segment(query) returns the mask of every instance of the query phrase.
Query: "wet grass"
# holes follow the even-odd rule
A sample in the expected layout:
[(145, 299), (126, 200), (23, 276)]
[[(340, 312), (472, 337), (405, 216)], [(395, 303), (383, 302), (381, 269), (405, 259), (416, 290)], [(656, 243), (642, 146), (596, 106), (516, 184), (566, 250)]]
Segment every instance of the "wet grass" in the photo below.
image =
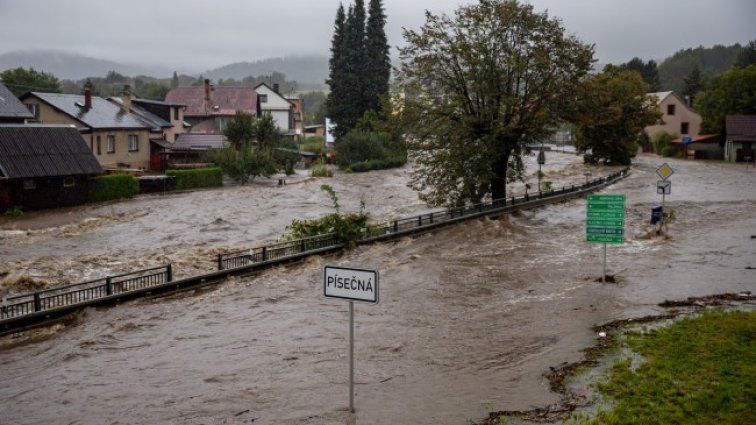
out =
[(668, 327), (655, 329), (646, 334), (632, 333), (627, 334), (627, 345), (646, 360), (638, 363), (628, 359), (618, 361), (611, 367), (609, 381), (598, 385), (599, 392), (613, 400), (613, 408), (602, 410), (593, 418), (578, 413), (564, 423), (569, 425), (672, 424), (756, 424), (756, 312), (731, 311), (710, 311), (698, 316), (681, 320)]

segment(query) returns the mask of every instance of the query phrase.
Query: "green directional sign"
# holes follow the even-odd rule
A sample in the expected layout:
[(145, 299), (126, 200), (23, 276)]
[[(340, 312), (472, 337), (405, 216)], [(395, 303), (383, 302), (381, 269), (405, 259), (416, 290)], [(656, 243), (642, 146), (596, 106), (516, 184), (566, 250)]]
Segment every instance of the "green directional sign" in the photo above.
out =
[(625, 206), (626, 196), (621, 194), (592, 194), (587, 197), (588, 203), (586, 213), (586, 241), (594, 243), (619, 244), (624, 243), (624, 230)]

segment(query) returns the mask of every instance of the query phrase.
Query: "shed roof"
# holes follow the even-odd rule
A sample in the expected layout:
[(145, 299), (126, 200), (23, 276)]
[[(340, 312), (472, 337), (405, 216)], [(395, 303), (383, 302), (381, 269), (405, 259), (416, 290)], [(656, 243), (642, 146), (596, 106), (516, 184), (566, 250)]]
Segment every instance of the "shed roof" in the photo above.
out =
[(229, 116), (233, 115), (238, 111), (242, 111), (253, 115), (257, 115), (258, 109), (258, 98), (255, 90), (247, 86), (239, 87), (214, 87), (210, 92), (210, 103), (206, 105), (205, 98), (205, 90), (204, 86), (193, 86), (189, 87), (179, 87), (170, 91), (166, 94), (165, 102), (175, 104), (185, 104), (186, 108), (184, 112), (184, 116), (205, 116), (218, 115)]
[(6, 86), (0, 83), (0, 118), (9, 118), (30, 119), (34, 117), (27, 107), (19, 100), (15, 96)]
[(176, 140), (171, 147), (174, 150), (198, 150), (221, 149), (229, 146), (225, 136), (221, 134), (186, 133), (178, 135)]
[(27, 178), (101, 174), (103, 170), (99, 163), (76, 128), (69, 126), (35, 125), (0, 125), (0, 174), (7, 179), (20, 179)]
[(756, 115), (728, 115), (726, 118), (726, 131), (728, 140), (739, 141), (756, 141)]
[(83, 106), (86, 98), (82, 95), (32, 92), (24, 95), (23, 100), (33, 95), (63, 113), (81, 122), (86, 126), (93, 129), (149, 129), (151, 126), (141, 120), (133, 114), (128, 113), (121, 107), (100, 97), (91, 96), (92, 106), (88, 109)]

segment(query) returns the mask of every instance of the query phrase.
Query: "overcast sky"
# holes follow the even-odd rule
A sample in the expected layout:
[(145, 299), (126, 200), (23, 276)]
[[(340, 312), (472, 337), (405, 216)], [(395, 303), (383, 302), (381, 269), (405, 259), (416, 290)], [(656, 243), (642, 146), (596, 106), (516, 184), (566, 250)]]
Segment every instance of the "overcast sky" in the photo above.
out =
[[(0, 53), (29, 49), (47, 49), (64, 50), (99, 58), (132, 64), (158, 65), (190, 72), (197, 72), (234, 62), (292, 55), (328, 54), (338, 0), (0, 0)], [(548, 9), (549, 15), (559, 17), (568, 31), (586, 42), (596, 44), (596, 57), (600, 63), (621, 63), (635, 56), (645, 59), (662, 59), (682, 48), (723, 44), (745, 43), (756, 38), (756, 0), (529, 0), (538, 11)], [(450, 14), (461, 4), (470, 4), (471, 0), (383, 0), (388, 20), (386, 29), (390, 44), (394, 46), (402, 43), (401, 27), (416, 29), (424, 22), (424, 10)]]

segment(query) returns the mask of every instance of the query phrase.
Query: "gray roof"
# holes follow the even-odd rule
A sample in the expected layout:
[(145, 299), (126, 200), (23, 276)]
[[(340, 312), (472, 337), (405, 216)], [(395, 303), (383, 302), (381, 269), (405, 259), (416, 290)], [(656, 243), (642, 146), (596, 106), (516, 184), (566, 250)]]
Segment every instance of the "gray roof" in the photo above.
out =
[(30, 96), (36, 97), (62, 112), (81, 122), (86, 126), (93, 129), (149, 129), (151, 126), (142, 121), (133, 114), (127, 113), (120, 107), (113, 103), (100, 97), (92, 96), (92, 107), (88, 109), (80, 105), (84, 105), (84, 95), (79, 95), (48, 93), (33, 92), (23, 96), (24, 100)]
[[(139, 106), (132, 101), (131, 110), (132, 114), (136, 115), (138, 119), (139, 119), (150, 127), (152, 131), (160, 131), (164, 128), (168, 128), (172, 127), (172, 124), (152, 113)], [(111, 97), (107, 99), (116, 103), (120, 108), (122, 105), (124, 100), (120, 97)]]
[(0, 118), (9, 118), (30, 119), (34, 117), (27, 107), (15, 97), (11, 91), (4, 85), (0, 82)]
[(224, 135), (219, 134), (184, 133), (186, 134), (179, 134), (172, 147), (173, 150), (198, 150), (219, 149), (228, 147), (228, 143)]
[(10, 179), (20, 179), (27, 178), (101, 174), (103, 170), (99, 163), (76, 128), (69, 126), (35, 125), (0, 125), (0, 173), (4, 177)]
[(131, 101), (135, 103), (150, 104), (155, 105), (168, 106), (185, 107), (186, 105), (185, 103), (171, 102), (154, 100), (141, 98), (135, 98)]
[(756, 115), (726, 115), (726, 125), (727, 139), (735, 141), (756, 141)]

